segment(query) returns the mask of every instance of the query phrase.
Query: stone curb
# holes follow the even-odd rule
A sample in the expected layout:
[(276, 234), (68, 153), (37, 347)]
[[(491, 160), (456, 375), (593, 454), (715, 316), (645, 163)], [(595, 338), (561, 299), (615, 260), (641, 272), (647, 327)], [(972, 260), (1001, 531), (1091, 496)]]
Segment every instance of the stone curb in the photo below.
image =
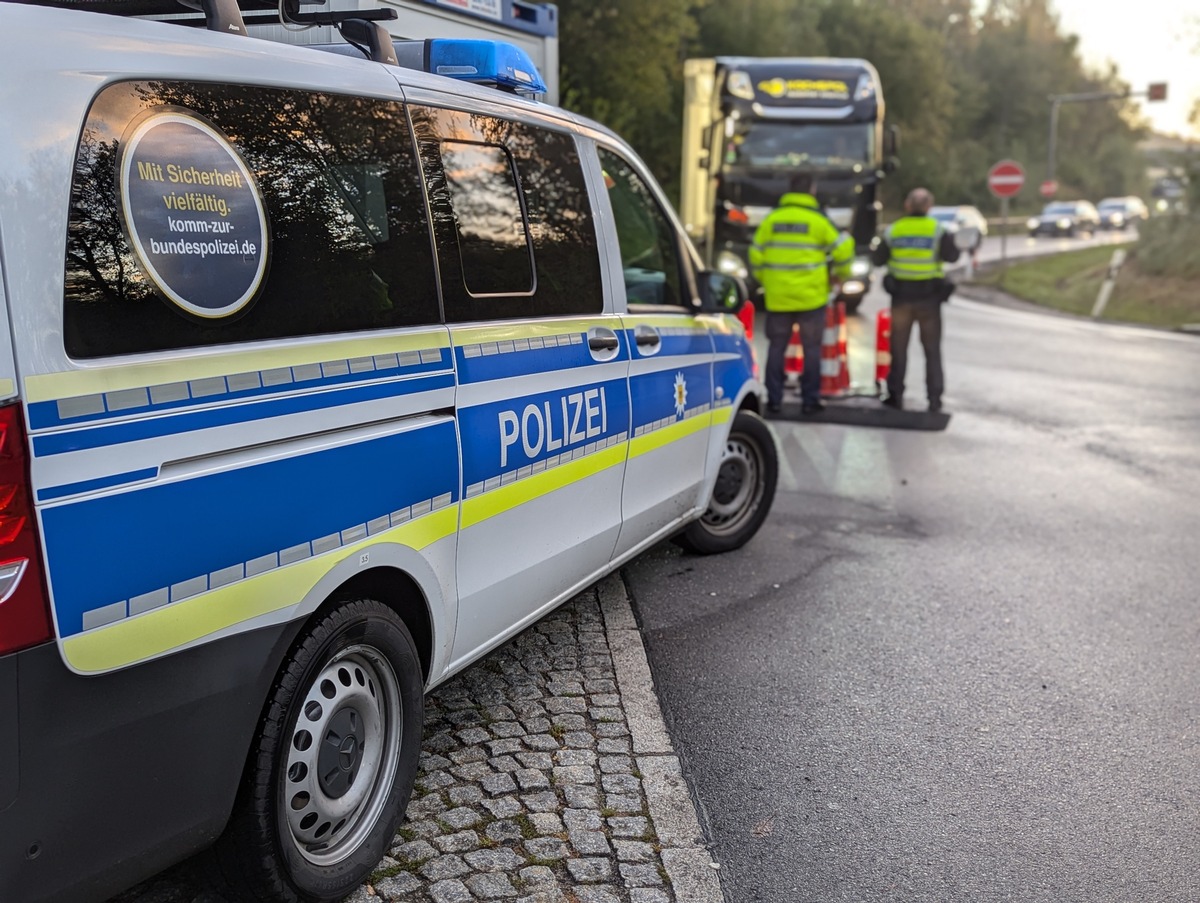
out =
[(602, 580), (597, 589), (612, 657), (615, 677), (624, 707), (650, 816), (662, 847), (661, 859), (676, 896), (676, 903), (725, 903), (715, 863), (705, 845), (694, 803), (664, 723), (640, 631), (635, 621), (626, 589), (619, 573)]

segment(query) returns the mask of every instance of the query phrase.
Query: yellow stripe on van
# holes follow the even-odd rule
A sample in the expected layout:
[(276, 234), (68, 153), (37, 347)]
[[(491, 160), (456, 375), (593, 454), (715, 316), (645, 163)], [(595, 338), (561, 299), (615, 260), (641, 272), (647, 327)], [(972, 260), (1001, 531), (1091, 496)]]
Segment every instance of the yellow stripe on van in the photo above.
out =
[(569, 319), (540, 321), (536, 323), (507, 323), (465, 327), (453, 326), (453, 344), (457, 347), (476, 344), (505, 341), (553, 335), (582, 333), (595, 326), (605, 326), (609, 321), (616, 327), (617, 321), (610, 317), (603, 320), (595, 319)]
[(215, 353), (209, 348), (191, 358), (177, 358), (167, 361), (133, 362), (105, 365), (101, 367), (30, 376), (25, 379), (26, 402), (32, 403), (234, 374), (337, 360), (393, 354), (402, 351), (449, 347), (449, 338), (444, 329), (439, 329), (384, 337), (380, 336), (269, 348), (228, 353)]
[(104, 672), (156, 657), (251, 619), (296, 605), (336, 563), (358, 554), (362, 550), (381, 543), (394, 542), (419, 550), (456, 532), (458, 513), (456, 504), (336, 550), (340, 553), (335, 562), (329, 555), (318, 556), (241, 581), (65, 640), (62, 645), (64, 656), (72, 668), (85, 673)]
[(6, 398), (16, 394), (16, 385), (14, 380), (5, 378), (6, 379), (0, 379), (0, 397)]
[(633, 458), (652, 451), (710, 427), (713, 419), (711, 413), (703, 413), (674, 423), (633, 438), (630, 442), (629, 458)]
[(462, 529), (467, 528), (555, 490), (587, 478), (610, 467), (622, 464), (626, 458), (626, 443), (620, 443), (581, 458), (529, 476), (474, 497), (464, 500), (462, 507)]

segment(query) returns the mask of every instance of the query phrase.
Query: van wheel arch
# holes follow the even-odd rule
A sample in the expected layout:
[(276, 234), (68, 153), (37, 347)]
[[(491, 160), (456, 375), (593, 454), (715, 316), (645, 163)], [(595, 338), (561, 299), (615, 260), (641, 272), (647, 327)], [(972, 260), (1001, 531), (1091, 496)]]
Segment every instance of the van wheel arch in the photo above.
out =
[(407, 627), (417, 648), (424, 679), (427, 685), (430, 678), (433, 652), (433, 636), (432, 617), (427, 597), (413, 577), (404, 571), (393, 567), (377, 567), (360, 572), (340, 585), (318, 609), (309, 616), (308, 620), (316, 620), (329, 610), (347, 602), (362, 598), (372, 598), (392, 608)]

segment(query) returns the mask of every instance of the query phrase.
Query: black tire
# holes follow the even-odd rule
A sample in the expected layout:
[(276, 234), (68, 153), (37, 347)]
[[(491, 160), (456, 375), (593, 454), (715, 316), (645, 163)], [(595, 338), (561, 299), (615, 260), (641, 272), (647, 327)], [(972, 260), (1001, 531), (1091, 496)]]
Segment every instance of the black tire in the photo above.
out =
[(264, 711), (231, 819), (211, 856), (222, 891), (235, 900), (293, 903), (333, 903), (353, 891), (375, 869), (391, 843), (412, 791), (422, 739), (423, 683), (419, 657), (409, 630), (394, 610), (372, 599), (345, 602), (323, 614), (301, 633), (280, 668)]
[(863, 296), (859, 295), (852, 298), (848, 298), (844, 299), (845, 309), (846, 316), (851, 316), (856, 315), (862, 302)]
[(711, 554), (725, 552), (740, 548), (756, 534), (768, 515), (775, 495), (779, 469), (776, 443), (773, 431), (756, 413), (740, 410), (734, 419), (709, 507), (701, 518), (691, 523), (675, 540), (683, 547), (699, 554)]

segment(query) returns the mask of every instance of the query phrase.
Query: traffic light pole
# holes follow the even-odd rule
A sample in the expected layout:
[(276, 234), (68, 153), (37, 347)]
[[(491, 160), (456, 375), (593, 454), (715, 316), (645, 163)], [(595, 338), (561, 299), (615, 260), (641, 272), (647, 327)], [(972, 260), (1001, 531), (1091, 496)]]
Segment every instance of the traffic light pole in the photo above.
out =
[(1054, 182), (1056, 173), (1056, 152), (1059, 111), (1062, 104), (1067, 103), (1093, 102), (1127, 98), (1137, 95), (1124, 92), (1090, 92), (1084, 93), (1050, 95), (1049, 99), (1051, 103), (1049, 125), (1048, 154), (1046, 182)]
[[(1059, 109), (1063, 103), (1095, 102), (1140, 97), (1145, 97), (1152, 101), (1165, 99), (1165, 84), (1152, 86), (1149, 92), (1092, 92), (1054, 95), (1049, 96), (1051, 106), (1050, 110), (1047, 169), (1046, 182), (1054, 182), (1056, 173), (1056, 152)], [(1160, 89), (1161, 93), (1157, 93), (1155, 89)]]

